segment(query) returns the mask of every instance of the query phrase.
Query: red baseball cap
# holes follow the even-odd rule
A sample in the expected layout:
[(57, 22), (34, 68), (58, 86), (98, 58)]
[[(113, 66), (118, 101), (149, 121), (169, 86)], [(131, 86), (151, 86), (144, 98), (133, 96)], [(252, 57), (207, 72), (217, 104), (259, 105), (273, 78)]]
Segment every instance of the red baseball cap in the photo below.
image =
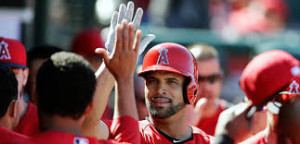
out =
[(83, 55), (96, 55), (95, 53), (95, 49), (98, 48), (105, 48), (105, 46), (101, 36), (101, 30), (97, 28), (88, 28), (90, 29), (85, 29), (78, 33), (74, 38), (71, 45), (71, 51), (78, 54)]
[(240, 85), (243, 91), (245, 92), (248, 99), (251, 100), (253, 105), (259, 107), (259, 108), (263, 106), (274, 97), (275, 93), (276, 94), (289, 85), (290, 81), (296, 76), (300, 73), (299, 61), (288, 53), (282, 50), (272, 50), (260, 54), (254, 57), (249, 63), (244, 70), (241, 76), (240, 81)]
[(26, 51), (24, 46), (20, 41), (13, 39), (6, 38), (0, 37), (0, 65), (2, 65), (17, 68), (27, 68), (27, 60)]
[(285, 103), (294, 97), (299, 96), (300, 94), (300, 90), (299, 86), (300, 82), (300, 75), (297, 75), (291, 80), (289, 84), (284, 90), (277, 94), (277, 96), (272, 101), (268, 102), (267, 107), (268, 110), (274, 114), (279, 114), (280, 110), (284, 103)]
[(279, 93), (281, 95), (282, 99), (283, 100), (285, 101), (295, 96), (300, 94), (300, 75), (295, 76), (292, 80), (291, 80), (289, 84), (284, 90)]

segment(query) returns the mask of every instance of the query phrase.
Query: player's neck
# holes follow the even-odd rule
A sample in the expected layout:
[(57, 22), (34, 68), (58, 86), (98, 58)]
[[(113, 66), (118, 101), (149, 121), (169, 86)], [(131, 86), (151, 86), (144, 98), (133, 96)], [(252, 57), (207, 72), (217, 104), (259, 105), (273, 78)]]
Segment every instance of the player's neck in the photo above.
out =
[(186, 116), (185, 109), (183, 109), (172, 116), (168, 118), (164, 119), (158, 119), (151, 116), (150, 115), (150, 120), (153, 125), (162, 132), (166, 134), (171, 137), (178, 139), (183, 139), (191, 136), (192, 132), (190, 128), (186, 119)]
[(81, 128), (82, 122), (81, 117), (79, 120), (75, 120), (69, 117), (63, 117), (58, 115), (55, 115), (51, 116), (44, 116), (42, 119), (40, 116), (40, 123), (41, 131), (53, 130), (58, 131), (59, 131), (75, 135), (81, 136), (80, 130)]

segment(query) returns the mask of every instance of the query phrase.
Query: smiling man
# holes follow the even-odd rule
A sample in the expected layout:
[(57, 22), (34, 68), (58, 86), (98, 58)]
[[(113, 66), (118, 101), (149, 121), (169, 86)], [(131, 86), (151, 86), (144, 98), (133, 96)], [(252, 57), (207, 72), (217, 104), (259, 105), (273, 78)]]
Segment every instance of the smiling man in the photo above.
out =
[(150, 114), (146, 120), (140, 121), (141, 143), (198, 143), (202, 144), (211, 142), (209, 136), (199, 129), (188, 124), (187, 114), (187, 105), (194, 103), (198, 86), (197, 81), (197, 65), (195, 59), (188, 49), (178, 44), (172, 43), (162, 43), (152, 47), (146, 54), (143, 63), (142, 70), (138, 75), (144, 78), (146, 81), (145, 95), (147, 108)]

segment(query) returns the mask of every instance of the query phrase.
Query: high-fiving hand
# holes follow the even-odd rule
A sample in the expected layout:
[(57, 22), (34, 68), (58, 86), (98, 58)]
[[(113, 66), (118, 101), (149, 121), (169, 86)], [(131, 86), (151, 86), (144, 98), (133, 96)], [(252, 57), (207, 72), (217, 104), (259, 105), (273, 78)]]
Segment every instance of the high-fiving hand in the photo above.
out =
[(123, 80), (129, 78), (133, 78), (133, 76), (136, 66), (138, 54), (138, 49), (141, 37), (141, 32), (139, 29), (135, 34), (134, 29), (134, 24), (131, 22), (128, 24), (127, 20), (123, 20), (121, 25), (116, 26), (116, 38), (117, 38), (114, 45), (115, 46), (110, 56), (109, 55), (104, 49), (96, 49), (96, 53), (97, 53), (103, 56), (105, 64), (112, 74), (113, 74), (117, 81), (119, 80)]
[[(124, 20), (127, 20), (128, 23), (132, 22), (134, 26), (134, 31), (136, 32), (139, 28), (141, 21), (143, 13), (143, 10), (140, 8), (138, 8), (135, 14), (134, 18), (133, 19), (134, 7), (134, 3), (130, 1), (127, 5), (127, 7), (126, 8), (125, 4), (121, 4), (119, 8), (119, 12), (115, 11), (112, 16), (111, 19), (111, 23), (110, 28), (105, 46), (109, 53), (109, 55), (111, 55), (114, 47), (115, 41), (115, 36), (117, 24), (122, 24), (120, 23)], [(151, 34), (148, 34), (140, 43), (138, 50), (139, 52), (138, 54), (140, 55), (145, 49), (150, 42), (155, 38), (155, 35)]]

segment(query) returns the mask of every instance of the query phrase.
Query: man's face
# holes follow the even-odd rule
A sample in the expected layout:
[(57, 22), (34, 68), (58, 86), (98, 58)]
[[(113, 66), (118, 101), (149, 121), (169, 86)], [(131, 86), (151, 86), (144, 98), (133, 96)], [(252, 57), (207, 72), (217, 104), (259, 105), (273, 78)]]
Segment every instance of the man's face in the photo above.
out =
[(147, 108), (150, 113), (150, 115), (157, 118), (164, 119), (169, 117), (175, 114), (179, 111), (183, 109), (185, 105), (183, 97), (183, 92), (184, 76), (175, 73), (160, 71), (156, 71), (158, 72), (153, 72), (146, 76), (146, 86), (145, 90), (146, 98), (146, 104)]
[(11, 69), (14, 73), (18, 82), (18, 102), (19, 100), (18, 114), (20, 117), (23, 113), (24, 115), (25, 107), (25, 102), (23, 98), (23, 93), (22, 95), (25, 84), (26, 86), (29, 71), (28, 70), (28, 69), (15, 68), (11, 68)]
[(209, 59), (207, 60), (199, 61), (198, 64), (198, 80), (199, 84), (197, 101), (202, 98), (206, 98), (208, 103), (210, 103), (214, 102), (218, 99), (220, 95), (222, 82), (222, 78), (220, 66), (218, 59)]
[(15, 68), (11, 68), (11, 69), (14, 73), (18, 82), (18, 91), (19, 95), (21, 95), (23, 91), (23, 89), (27, 82), (28, 74), (28, 69)]

